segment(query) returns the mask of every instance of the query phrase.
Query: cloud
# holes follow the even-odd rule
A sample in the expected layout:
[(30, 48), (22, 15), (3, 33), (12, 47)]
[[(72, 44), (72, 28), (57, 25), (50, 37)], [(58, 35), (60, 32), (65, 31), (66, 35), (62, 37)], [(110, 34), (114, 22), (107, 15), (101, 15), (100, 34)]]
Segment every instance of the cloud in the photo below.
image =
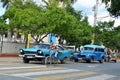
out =
[[(94, 20), (94, 15), (93, 8), (96, 3), (96, 0), (77, 0), (77, 2), (72, 6), (76, 9), (74, 10), (78, 10), (82, 11), (83, 15), (89, 16), (88, 17), (89, 24), (93, 26)], [(116, 27), (116, 26), (120, 25), (119, 23), (120, 21), (120, 19), (117, 19), (110, 17), (109, 13), (105, 8), (105, 4), (102, 3), (101, 0), (99, 0), (98, 10), (97, 15), (97, 21), (103, 21), (101, 22), (105, 21), (109, 22), (107, 21), (111, 21), (115, 20), (115, 22), (114, 26)]]

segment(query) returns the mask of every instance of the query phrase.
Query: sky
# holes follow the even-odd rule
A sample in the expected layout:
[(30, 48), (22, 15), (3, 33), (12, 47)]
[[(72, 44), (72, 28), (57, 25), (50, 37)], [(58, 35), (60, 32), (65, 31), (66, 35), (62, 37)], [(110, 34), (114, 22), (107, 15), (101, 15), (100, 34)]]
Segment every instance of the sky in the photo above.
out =
[[(96, 3), (96, 0), (77, 0), (77, 2), (72, 6), (77, 10), (81, 10), (83, 14), (83, 15), (87, 15), (88, 17), (88, 18), (90, 25), (94, 26), (93, 25), (94, 21), (94, 15), (93, 8)], [(116, 27), (116, 26), (120, 25), (120, 19), (117, 19), (110, 17), (109, 13), (105, 8), (105, 4), (102, 3), (101, 0), (99, 0), (98, 8), (97, 17), (97, 21), (103, 21), (101, 22), (106, 21), (108, 22), (109, 21), (115, 20), (115, 22), (114, 26)]]
[[(93, 26), (94, 16), (93, 8), (96, 3), (96, 0), (76, 0), (78, 1), (74, 3), (73, 6), (75, 10), (82, 11), (82, 14), (86, 16), (88, 16), (88, 20), (90, 25)], [(119, 25), (120, 25), (119, 21), (120, 23), (120, 19), (111, 18), (109, 15), (110, 14), (106, 11), (105, 6), (102, 2), (101, 4), (101, 0), (99, 0), (98, 10), (97, 15), (97, 19), (98, 17), (97, 21), (110, 21), (115, 20), (115, 24), (114, 25), (115, 27)], [(2, 3), (0, 3), (0, 16), (4, 14), (5, 13), (5, 9), (2, 7)], [(39, 0), (35, 0), (37, 1)]]

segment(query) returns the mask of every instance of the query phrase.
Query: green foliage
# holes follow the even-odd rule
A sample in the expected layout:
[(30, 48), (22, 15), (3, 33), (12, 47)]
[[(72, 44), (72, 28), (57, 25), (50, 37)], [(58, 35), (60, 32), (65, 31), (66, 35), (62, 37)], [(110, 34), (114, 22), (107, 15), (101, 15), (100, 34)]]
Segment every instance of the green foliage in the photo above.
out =
[[(21, 32), (25, 34), (31, 33), (33, 35), (37, 35), (39, 37), (38, 35), (53, 33), (59, 36), (60, 36), (61, 39), (66, 40), (71, 46), (72, 44), (77, 46), (86, 44), (90, 44), (91, 43), (92, 35), (92, 29), (90, 25), (89, 27), (88, 19), (87, 17), (83, 17), (81, 14), (81, 11), (75, 11), (67, 1), (65, 2), (66, 4), (66, 8), (64, 8), (58, 7), (58, 3), (60, 3), (56, 0), (51, 0), (50, 3), (43, 1), (46, 3), (45, 7), (36, 5), (36, 4), (31, 1), (27, 0), (26, 1), (18, 0), (12, 0), (11, 3), (11, 4), (7, 10), (6, 11), (3, 17), (5, 18), (3, 19), (9, 19), (9, 27), (12, 31), (15, 27), (16, 28)], [(38, 42), (41, 40), (40, 38)]]
[(112, 49), (119, 49), (120, 47), (119, 43), (120, 41), (119, 42), (120, 36), (120, 27), (113, 27), (114, 23), (114, 21), (109, 21), (111, 22), (101, 22), (97, 24), (99, 25), (95, 27), (95, 42), (96, 40), (95, 44), (101, 44), (101, 43), (105, 46)]
[(0, 0), (3, 4), (3, 7), (6, 7), (4, 6), (8, 7), (9, 3), (10, 0)]
[[(120, 7), (119, 3), (120, 5), (120, 0), (102, 0), (106, 5), (107, 10), (109, 11), (112, 16), (119, 17), (120, 15)], [(111, 3), (111, 4), (110, 5), (110, 3)]]
[(4, 34), (7, 30), (7, 26), (8, 27), (5, 20), (4, 20), (2, 16), (0, 16), (0, 34)]

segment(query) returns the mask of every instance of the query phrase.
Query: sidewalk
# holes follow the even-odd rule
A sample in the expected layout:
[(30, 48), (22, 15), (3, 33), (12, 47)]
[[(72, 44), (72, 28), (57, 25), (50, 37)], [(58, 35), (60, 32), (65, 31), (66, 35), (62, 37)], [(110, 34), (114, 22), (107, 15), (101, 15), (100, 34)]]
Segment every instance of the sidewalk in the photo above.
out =
[(0, 57), (0, 62), (17, 62), (22, 61), (22, 58), (18, 57)]
[(7, 54), (8, 53), (4, 54), (6, 53), (0, 53), (0, 57), (19, 57), (19, 54), (15, 53), (9, 54), (11, 53)]

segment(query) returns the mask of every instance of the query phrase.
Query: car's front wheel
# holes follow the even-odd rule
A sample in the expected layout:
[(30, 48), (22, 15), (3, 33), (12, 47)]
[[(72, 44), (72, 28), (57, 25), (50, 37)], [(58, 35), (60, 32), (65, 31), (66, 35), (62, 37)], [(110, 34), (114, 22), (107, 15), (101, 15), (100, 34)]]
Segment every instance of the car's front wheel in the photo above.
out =
[(28, 59), (24, 57), (23, 60), (24, 63), (29, 63), (29, 59)]
[(74, 59), (74, 62), (78, 62), (78, 59)]

